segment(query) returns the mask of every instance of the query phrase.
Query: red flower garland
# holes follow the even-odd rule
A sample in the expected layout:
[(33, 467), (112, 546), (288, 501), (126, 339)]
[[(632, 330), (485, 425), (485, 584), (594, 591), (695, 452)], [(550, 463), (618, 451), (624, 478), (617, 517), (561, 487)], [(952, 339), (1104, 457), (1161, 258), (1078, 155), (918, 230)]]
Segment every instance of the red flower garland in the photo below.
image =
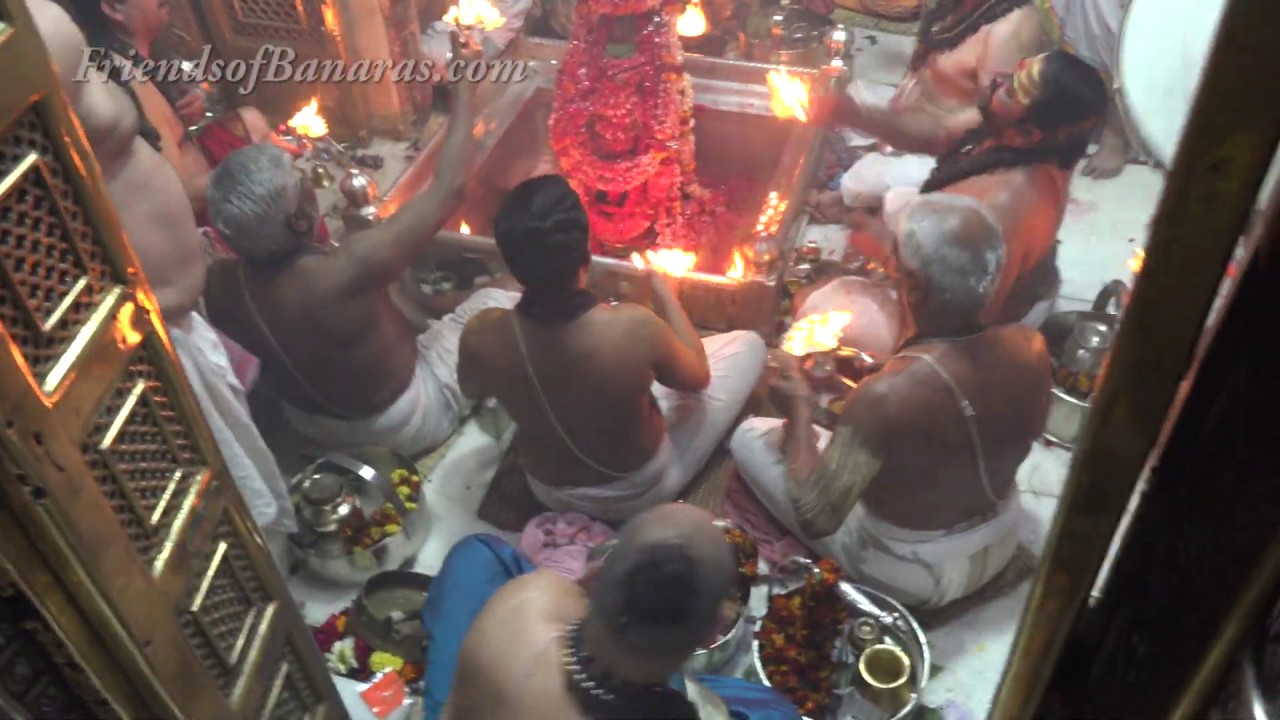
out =
[(802, 715), (809, 717), (822, 717), (833, 700), (832, 676), (837, 668), (830, 658), (837, 639), (849, 615), (848, 605), (834, 592), (834, 587), (842, 578), (841, 571), (834, 561), (825, 558), (818, 563), (822, 578), (810, 577), (805, 586), (789, 593), (770, 598), (770, 608), (757, 634), (760, 645), (760, 659), (770, 684), (793, 702)]

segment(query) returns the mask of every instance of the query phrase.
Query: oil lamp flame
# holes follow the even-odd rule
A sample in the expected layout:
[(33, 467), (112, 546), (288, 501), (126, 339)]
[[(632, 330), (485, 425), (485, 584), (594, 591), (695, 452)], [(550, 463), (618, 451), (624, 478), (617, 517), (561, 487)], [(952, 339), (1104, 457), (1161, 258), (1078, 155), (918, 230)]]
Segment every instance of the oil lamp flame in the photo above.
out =
[(708, 24), (705, 14), (702, 9), (700, 0), (692, 0), (678, 18), (676, 24), (676, 31), (679, 36), (692, 38), (704, 35), (708, 30)]
[(638, 253), (632, 253), (630, 260), (637, 268), (644, 269), (651, 267), (658, 273), (675, 277), (681, 277), (692, 271), (697, 262), (697, 257), (696, 253), (674, 248), (662, 248), (657, 250), (648, 250), (642, 255)]
[(1135, 275), (1139, 275), (1142, 271), (1145, 263), (1145, 250), (1136, 248), (1132, 255), (1127, 262), (1129, 270)]
[(471, 235), (472, 231), (468, 223), (464, 219), (460, 224), (458, 232), (464, 235)]
[(806, 316), (793, 323), (782, 340), (781, 350), (797, 357), (802, 357), (819, 352), (828, 352), (839, 347), (842, 333), (853, 319), (853, 313), (846, 311), (830, 311)]
[(506, 20), (498, 9), (486, 0), (460, 0), (457, 4), (449, 8), (443, 18), (444, 22), (452, 24), (459, 28), (473, 28), (488, 31), (492, 31), (505, 25)]
[(767, 74), (767, 81), (770, 92), (770, 104), (772, 112), (780, 119), (794, 118), (802, 122), (808, 122), (810, 101), (810, 83), (807, 78), (789, 75), (785, 70), (774, 69)]
[(782, 200), (777, 191), (772, 191), (767, 198), (758, 219), (755, 229), (755, 235), (765, 236), (777, 234), (788, 204), (787, 200)]
[(745, 261), (744, 257), (740, 251), (735, 250), (732, 255), (730, 265), (725, 273), (725, 277), (734, 280), (742, 280), (745, 276)]
[(313, 97), (308, 104), (298, 111), (285, 125), (291, 129), (299, 135), (312, 139), (319, 139), (329, 134), (329, 128), (326, 120), (319, 114), (317, 98)]

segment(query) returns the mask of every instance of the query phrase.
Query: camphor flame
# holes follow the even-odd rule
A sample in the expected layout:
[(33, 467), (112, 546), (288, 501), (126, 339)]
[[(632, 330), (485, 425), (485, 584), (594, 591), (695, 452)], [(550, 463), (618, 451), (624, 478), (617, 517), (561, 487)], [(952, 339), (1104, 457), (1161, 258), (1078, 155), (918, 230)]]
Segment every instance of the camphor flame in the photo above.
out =
[(739, 250), (734, 250), (729, 267), (725, 273), (725, 277), (734, 280), (743, 280), (745, 276), (745, 258)]
[(830, 351), (839, 347), (842, 333), (853, 319), (853, 313), (846, 311), (829, 311), (806, 316), (793, 323), (786, 333), (780, 346), (783, 351), (798, 357), (804, 357), (813, 353)]
[(1127, 261), (1128, 267), (1133, 275), (1138, 275), (1142, 272), (1145, 262), (1145, 250), (1139, 248), (1134, 250), (1133, 254)]
[(316, 97), (312, 97), (309, 103), (298, 111), (285, 125), (299, 135), (312, 139), (319, 139), (329, 134), (329, 128), (327, 122), (318, 110), (318, 101)]
[(708, 24), (705, 14), (702, 9), (700, 0), (691, 0), (677, 20), (676, 25), (677, 34), (682, 37), (698, 37), (704, 35), (708, 30)]
[(478, 29), (489, 31), (502, 27), (506, 21), (499, 10), (487, 0), (459, 0), (458, 4), (450, 7), (444, 16), (443, 21), (454, 25), (459, 28)]
[(471, 235), (472, 232), (470, 227), (465, 220), (460, 223), (458, 233), (465, 235)]
[(676, 277), (681, 277), (692, 271), (697, 262), (697, 257), (696, 253), (675, 248), (663, 248), (656, 250), (648, 250), (642, 255), (638, 253), (632, 253), (630, 260), (637, 268), (644, 269), (651, 267), (660, 274)]
[(802, 122), (807, 122), (809, 118), (810, 94), (810, 82), (808, 78), (790, 75), (784, 70), (776, 69), (768, 72), (767, 81), (770, 92), (770, 104), (772, 112), (780, 119), (794, 118)]

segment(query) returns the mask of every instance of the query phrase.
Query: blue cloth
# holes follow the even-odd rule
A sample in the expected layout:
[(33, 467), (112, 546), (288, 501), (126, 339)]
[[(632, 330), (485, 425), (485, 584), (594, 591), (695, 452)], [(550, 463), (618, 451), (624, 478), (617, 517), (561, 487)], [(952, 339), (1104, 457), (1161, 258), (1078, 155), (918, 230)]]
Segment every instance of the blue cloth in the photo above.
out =
[[(452, 685), (463, 641), (472, 624), (490, 598), (508, 581), (537, 568), (516, 549), (497, 536), (478, 534), (465, 537), (452, 548), (431, 587), (422, 615), (423, 625), (429, 640), (425, 673), (424, 720), (438, 720)], [(725, 701), (734, 720), (800, 720), (800, 715), (785, 697), (768, 687), (736, 678), (705, 675), (695, 679)], [(685, 692), (684, 677), (678, 673), (671, 681), (672, 687)]]

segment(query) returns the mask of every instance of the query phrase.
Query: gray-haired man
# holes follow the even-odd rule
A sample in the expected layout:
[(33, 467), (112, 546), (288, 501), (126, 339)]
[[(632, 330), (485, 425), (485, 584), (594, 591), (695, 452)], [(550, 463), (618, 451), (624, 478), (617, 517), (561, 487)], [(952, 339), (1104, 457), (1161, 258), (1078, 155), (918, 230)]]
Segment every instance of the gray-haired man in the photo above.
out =
[(324, 249), (311, 242), (322, 220), (313, 189), (300, 176), (285, 153), (270, 144), (243, 147), (224, 160), (210, 180), (209, 200), (212, 223), (240, 258), (211, 266), (206, 299), (213, 323), (263, 361), (263, 372), (282, 392), (287, 420), (311, 441), (327, 449), (379, 445), (410, 455), (428, 452), (445, 442), (469, 407), (457, 386), (458, 341), (468, 318), (486, 307), (513, 307), (520, 295), (505, 289), (482, 288), (422, 335), (393, 299), (390, 287), (421, 256), (434, 236), (460, 206), (472, 147), (473, 84), (460, 82), (439, 168), (431, 186), (383, 223), (347, 239), (339, 249)]
[(898, 296), (903, 305), (907, 339), (882, 369), (851, 390), (834, 434), (811, 425), (812, 397), (795, 358), (781, 355), (782, 374), (772, 388), (777, 406), (786, 409), (787, 419), (750, 418), (736, 432), (730, 444), (741, 475), (770, 511), (798, 537), (860, 578), (912, 606), (941, 606), (976, 591), (1009, 563), (1018, 542), (1016, 471), (1043, 430), (1048, 411), (1051, 376), (1046, 346), (1037, 332), (1020, 324), (984, 329), (978, 318), (997, 284), (1005, 254), (1000, 228), (977, 200), (947, 192), (922, 197), (905, 213), (893, 251)]

